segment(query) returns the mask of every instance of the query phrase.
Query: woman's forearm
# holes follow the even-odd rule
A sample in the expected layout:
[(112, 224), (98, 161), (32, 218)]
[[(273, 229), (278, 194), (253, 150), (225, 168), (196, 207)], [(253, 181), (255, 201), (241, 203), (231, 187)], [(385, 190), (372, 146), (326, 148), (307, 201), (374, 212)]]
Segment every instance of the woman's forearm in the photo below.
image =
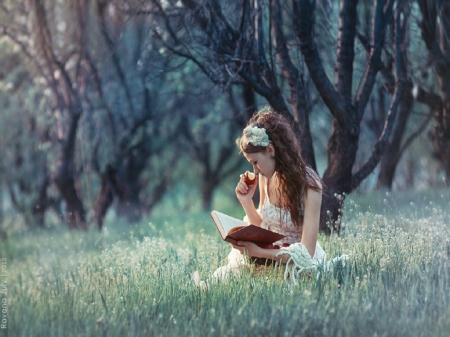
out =
[(257, 257), (274, 260), (273, 261), (285, 264), (287, 263), (290, 257), (290, 256), (286, 254), (282, 254), (278, 256), (275, 255), (281, 251), (280, 249), (265, 249), (261, 248), (260, 254), (257, 255), (260, 255), (255, 257)]
[(261, 217), (260, 215), (257, 211), (254, 205), (253, 201), (251, 201), (247, 203), (242, 203), (243, 208), (246, 213), (248, 219), (248, 223), (259, 227), (261, 224)]

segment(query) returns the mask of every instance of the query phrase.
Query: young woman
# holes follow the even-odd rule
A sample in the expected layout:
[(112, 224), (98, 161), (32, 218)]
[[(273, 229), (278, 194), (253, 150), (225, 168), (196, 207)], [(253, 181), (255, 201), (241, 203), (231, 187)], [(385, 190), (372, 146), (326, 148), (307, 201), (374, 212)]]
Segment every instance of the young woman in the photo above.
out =
[[(251, 242), (243, 241), (234, 246), (228, 257), (228, 265), (217, 269), (213, 277), (225, 278), (229, 272), (239, 273), (240, 266), (246, 264), (244, 256), (248, 255), (255, 264), (289, 263), (294, 264), (297, 269), (306, 269), (312, 264), (325, 260), (326, 255), (317, 240), (319, 229), (320, 210), (322, 197), (322, 183), (317, 174), (303, 161), (299, 144), (292, 128), (285, 118), (276, 112), (257, 112), (247, 124), (242, 136), (237, 142), (244, 156), (253, 166), (254, 173), (259, 176), (256, 182), (250, 186), (246, 184), (245, 178), (248, 173), (242, 174), (235, 190), (237, 197), (245, 210), (247, 222), (270, 230), (285, 235), (283, 239), (271, 246), (262, 248)], [(254, 205), (253, 196), (258, 185), (260, 194), (260, 200), (258, 210)]]

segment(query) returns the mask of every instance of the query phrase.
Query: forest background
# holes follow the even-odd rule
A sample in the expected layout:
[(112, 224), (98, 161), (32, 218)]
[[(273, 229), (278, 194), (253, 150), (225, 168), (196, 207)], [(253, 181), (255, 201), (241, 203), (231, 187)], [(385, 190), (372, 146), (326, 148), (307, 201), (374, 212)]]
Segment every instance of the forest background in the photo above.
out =
[(177, 203), (184, 212), (201, 203), (203, 210), (211, 209), (217, 191), (222, 190), (231, 196), (238, 174), (250, 168), (239, 154), (235, 142), (250, 115), (267, 104), (289, 119), (297, 130), (306, 161), (319, 172), (326, 186), (322, 211), (321, 230), (327, 232), (339, 228), (342, 201), (335, 197), (355, 192), (370, 192), (376, 189), (411, 190), (447, 186), (450, 175), (449, 58), (448, 17), (450, 10), (446, 2), (428, 0), (359, 2), (353, 1), (116, 1), (3, 1), (1, 5), (0, 85), (1, 105), (1, 222), (4, 233), (12, 225), (11, 214), (19, 214), (25, 227), (45, 226), (46, 217), (66, 223), (71, 229), (102, 228), (105, 216), (111, 212), (131, 223), (137, 223), (165, 199)]

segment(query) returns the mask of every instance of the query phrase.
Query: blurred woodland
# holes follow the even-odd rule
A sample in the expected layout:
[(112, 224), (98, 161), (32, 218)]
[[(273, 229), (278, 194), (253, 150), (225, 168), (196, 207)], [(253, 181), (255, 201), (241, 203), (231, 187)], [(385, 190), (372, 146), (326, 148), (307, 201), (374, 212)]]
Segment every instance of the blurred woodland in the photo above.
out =
[(111, 211), (133, 223), (148, 215), (164, 198), (179, 193), (186, 211), (192, 198), (201, 198), (205, 210), (211, 209), (214, 193), (221, 188), (233, 191), (239, 173), (250, 168), (234, 143), (249, 117), (262, 106), (269, 105), (289, 119), (298, 133), (306, 161), (319, 172), (325, 184), (321, 226), (322, 231), (338, 230), (345, 195), (356, 191), (369, 192), (375, 189), (414, 189), (448, 186), (450, 178), (450, 0), (386, 0), (366, 1), (346, 0), (179, 0), (0, 0), (0, 206), (0, 216), (4, 218), (7, 204), (23, 216), (28, 227), (44, 226), (46, 214), (55, 214), (72, 229), (102, 228), (106, 214)]

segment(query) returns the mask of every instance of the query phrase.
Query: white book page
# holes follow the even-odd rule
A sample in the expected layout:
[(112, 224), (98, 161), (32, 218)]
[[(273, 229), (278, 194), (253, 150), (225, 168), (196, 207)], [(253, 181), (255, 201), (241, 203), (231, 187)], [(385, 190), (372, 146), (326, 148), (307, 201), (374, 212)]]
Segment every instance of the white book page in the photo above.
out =
[(225, 233), (228, 233), (233, 227), (240, 226), (244, 226), (248, 225), (247, 223), (241, 220), (234, 218), (223, 213), (221, 213), (217, 211), (215, 211), (216, 214), (219, 219), (220, 220), (225, 231)]

